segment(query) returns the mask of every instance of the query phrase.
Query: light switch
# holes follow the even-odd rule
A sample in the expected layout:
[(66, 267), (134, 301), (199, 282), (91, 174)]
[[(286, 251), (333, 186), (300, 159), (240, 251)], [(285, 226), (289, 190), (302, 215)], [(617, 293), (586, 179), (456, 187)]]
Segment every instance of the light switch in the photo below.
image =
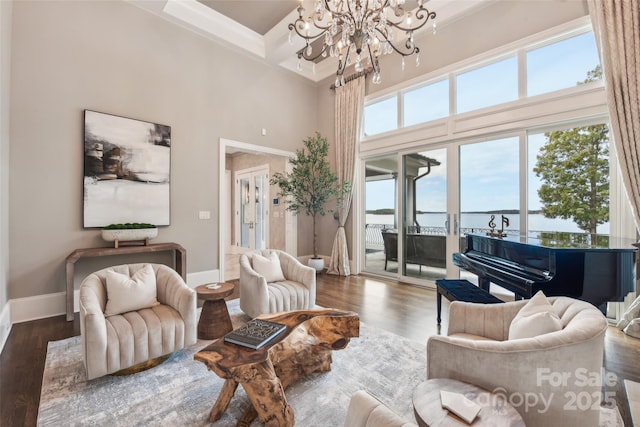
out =
[(199, 211), (199, 219), (203, 220), (207, 220), (210, 219), (210, 211)]

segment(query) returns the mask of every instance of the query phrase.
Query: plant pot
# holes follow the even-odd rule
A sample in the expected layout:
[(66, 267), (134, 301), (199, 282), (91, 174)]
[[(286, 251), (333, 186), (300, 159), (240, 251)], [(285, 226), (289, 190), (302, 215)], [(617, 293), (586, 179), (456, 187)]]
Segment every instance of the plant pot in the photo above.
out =
[(323, 271), (324, 267), (324, 259), (322, 258), (310, 258), (308, 262), (308, 265), (316, 270), (317, 274)]
[(158, 228), (146, 228), (142, 229), (102, 229), (102, 238), (106, 241), (110, 242), (117, 241), (136, 241), (150, 239), (157, 237), (158, 232)]

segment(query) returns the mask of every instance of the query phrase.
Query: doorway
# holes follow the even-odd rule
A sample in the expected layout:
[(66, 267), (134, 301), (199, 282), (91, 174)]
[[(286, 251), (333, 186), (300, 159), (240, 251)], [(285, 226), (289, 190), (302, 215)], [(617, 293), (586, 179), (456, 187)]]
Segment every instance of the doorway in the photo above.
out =
[(294, 157), (295, 153), (287, 151), (221, 138), (219, 148), (219, 229), (218, 236), (220, 281), (239, 279), (239, 256), (242, 251), (266, 248), (280, 249), (297, 256), (297, 222), (295, 216), (285, 209), (285, 205), (277, 199), (277, 187), (271, 187), (269, 183), (269, 175), (278, 171), (285, 172), (291, 169), (288, 159)]

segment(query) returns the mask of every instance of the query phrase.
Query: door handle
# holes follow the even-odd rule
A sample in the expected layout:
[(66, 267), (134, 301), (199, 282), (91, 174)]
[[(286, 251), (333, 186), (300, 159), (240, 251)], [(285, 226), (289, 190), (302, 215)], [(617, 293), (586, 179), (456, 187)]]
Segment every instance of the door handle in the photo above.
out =
[(457, 235), (459, 230), (458, 217), (456, 212), (454, 215), (454, 225), (453, 227), (454, 235)]
[(450, 214), (447, 213), (445, 223), (446, 236), (450, 234)]

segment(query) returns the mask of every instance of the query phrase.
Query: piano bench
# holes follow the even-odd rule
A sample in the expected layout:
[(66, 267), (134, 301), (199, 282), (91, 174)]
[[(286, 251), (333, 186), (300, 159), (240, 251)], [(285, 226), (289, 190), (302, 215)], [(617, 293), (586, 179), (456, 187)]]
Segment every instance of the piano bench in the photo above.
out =
[(443, 294), (449, 301), (458, 301), (489, 304), (504, 302), (481, 288), (466, 280), (458, 279), (436, 279), (437, 289), (437, 324), (440, 325), (441, 321), (441, 299)]

